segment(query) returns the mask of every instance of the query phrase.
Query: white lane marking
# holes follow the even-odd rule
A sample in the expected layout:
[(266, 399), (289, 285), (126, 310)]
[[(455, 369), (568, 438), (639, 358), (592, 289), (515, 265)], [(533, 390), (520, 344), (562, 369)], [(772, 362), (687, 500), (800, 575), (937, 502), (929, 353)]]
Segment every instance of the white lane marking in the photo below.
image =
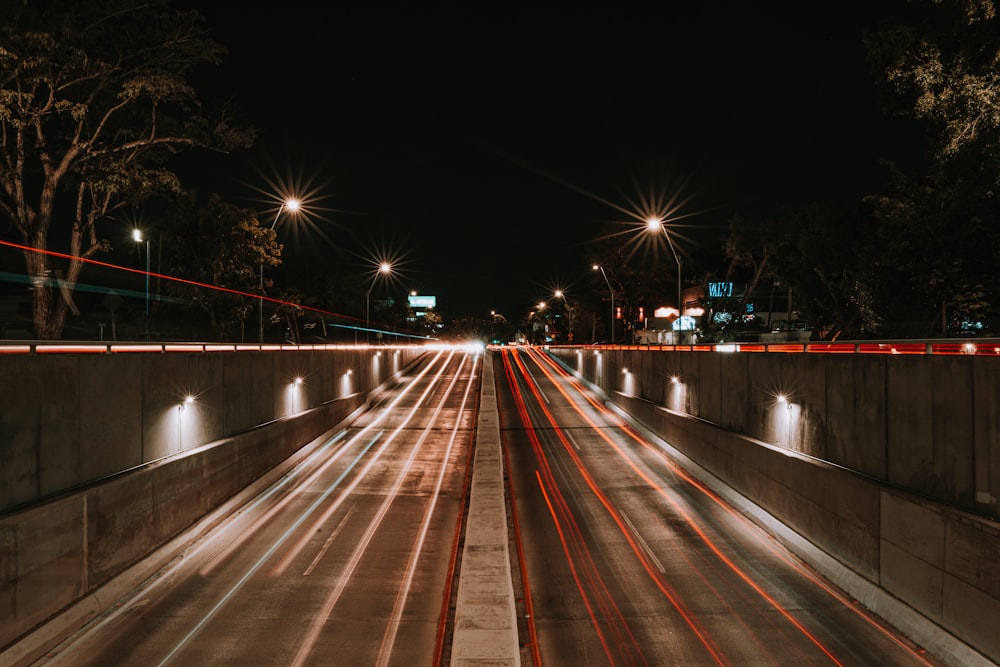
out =
[(661, 573), (665, 573), (665, 569), (642, 536), (638, 532), (634, 525), (630, 520), (625, 512), (620, 512), (622, 517), (647, 555), (653, 562)]
[(309, 576), (312, 572), (318, 563), (329, 549), (336, 537), (346, 524), (350, 517), (358, 505), (354, 504), (348, 511), (336, 528), (327, 539), (322, 547), (304, 572), (302, 576)]

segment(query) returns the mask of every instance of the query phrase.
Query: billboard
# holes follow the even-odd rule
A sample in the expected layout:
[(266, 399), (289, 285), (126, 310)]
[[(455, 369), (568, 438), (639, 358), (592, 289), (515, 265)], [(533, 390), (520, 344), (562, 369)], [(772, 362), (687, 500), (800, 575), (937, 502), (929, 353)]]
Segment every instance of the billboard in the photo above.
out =
[(409, 307), (414, 308), (436, 308), (436, 296), (410, 295), (408, 298)]

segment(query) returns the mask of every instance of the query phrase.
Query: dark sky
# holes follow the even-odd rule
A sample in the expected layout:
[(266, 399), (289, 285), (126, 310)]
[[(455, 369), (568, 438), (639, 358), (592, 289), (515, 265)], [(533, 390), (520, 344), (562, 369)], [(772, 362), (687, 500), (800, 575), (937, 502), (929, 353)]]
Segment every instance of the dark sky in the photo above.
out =
[[(897, 2), (866, 3), (864, 10), (839, 3), (674, 3), (554, 8), (472, 3), (459, 7), (380, 3), (364, 7), (288, 0), (235, 10), (197, 2), (229, 52), (212, 92), (232, 92), (262, 133), (253, 152), (239, 157), (231, 191), (248, 197), (290, 181), (312, 191), (316, 223), (327, 238), (308, 242), (279, 226), (287, 263), (299, 252), (328, 248), (331, 261), (355, 264), (354, 272), (367, 272), (366, 258), (384, 252), (397, 260), (399, 287), (438, 296), (440, 309), (452, 315), (500, 310), (515, 320), (553, 289), (590, 290), (588, 252), (610, 223), (624, 222), (641, 192), (679, 194), (685, 219), (683, 251), (710, 265), (731, 216), (817, 200), (851, 204), (877, 187), (876, 159), (898, 150), (898, 127), (878, 111), (860, 39), (860, 28), (875, 17), (890, 16)], [(676, 270), (668, 256), (663, 270)]]

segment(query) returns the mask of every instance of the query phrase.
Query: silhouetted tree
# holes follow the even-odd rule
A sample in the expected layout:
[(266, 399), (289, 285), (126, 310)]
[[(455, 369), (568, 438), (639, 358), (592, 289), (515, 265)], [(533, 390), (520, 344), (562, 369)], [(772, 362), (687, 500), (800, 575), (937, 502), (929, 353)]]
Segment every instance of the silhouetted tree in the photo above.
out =
[[(187, 81), (196, 66), (218, 63), (226, 50), (208, 38), (205, 21), (197, 12), (172, 9), (168, 0), (34, 0), (5, 4), (4, 19), (0, 26), (0, 214), (7, 218), (27, 248), (23, 253), (32, 288), (32, 315), (37, 338), (60, 338), (73, 293), (86, 259), (110, 250), (110, 241), (102, 239), (97, 224), (124, 206), (136, 207), (154, 192), (181, 190), (178, 176), (166, 166), (167, 159), (179, 151), (198, 147), (226, 153), (253, 141), (253, 132), (234, 123), (225, 110), (208, 111)], [(46, 252), (55, 249), (71, 257), (57, 262)]]
[[(995, 222), (1000, 213), (995, 194), (1000, 177), (1000, 82), (995, 73), (1000, 53), (1000, 21), (992, 0), (919, 0), (910, 3), (913, 9), (906, 22), (878, 25), (866, 33), (866, 41), (885, 107), (892, 112), (915, 120), (928, 133), (927, 165), (907, 175), (899, 168), (891, 190), (867, 201), (886, 253), (880, 257), (874, 252), (870, 262), (891, 274), (897, 287), (892, 305), (905, 306), (915, 332), (971, 333), (999, 317), (1000, 276), (995, 268), (1000, 257), (1000, 230)], [(888, 321), (899, 313), (886, 313)]]
[[(167, 214), (172, 223), (162, 240), (165, 274), (210, 286), (206, 287), (179, 281), (167, 281), (163, 288), (167, 295), (196, 306), (208, 316), (211, 330), (216, 339), (230, 339), (232, 327), (239, 327), (241, 340), (245, 337), (246, 325), (258, 312), (260, 305), (251, 295), (260, 294), (261, 266), (274, 267), (280, 265), (282, 246), (276, 240), (275, 231), (268, 226), (262, 226), (253, 212), (225, 202), (217, 195), (202, 197), (195, 192), (174, 201)], [(266, 272), (263, 279), (265, 293), (273, 285)], [(273, 312), (273, 305), (265, 309)]]

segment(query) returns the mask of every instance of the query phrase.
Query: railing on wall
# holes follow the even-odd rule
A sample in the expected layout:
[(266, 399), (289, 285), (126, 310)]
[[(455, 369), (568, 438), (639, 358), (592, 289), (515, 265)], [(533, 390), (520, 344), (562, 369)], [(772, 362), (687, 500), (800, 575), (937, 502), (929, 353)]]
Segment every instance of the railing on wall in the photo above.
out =
[(965, 355), (1000, 356), (1000, 339), (977, 339), (979, 340), (886, 341), (775, 343), (730, 343), (677, 345), (657, 344), (609, 345), (605, 344), (583, 345), (548, 345), (544, 347), (560, 347), (592, 349), (671, 351), (694, 352), (722, 352), (726, 353), (743, 352), (861, 354)]
[[(725, 353), (744, 352), (858, 354), (956, 355), (1000, 356), (1000, 339), (953, 340), (939, 339), (926, 341), (906, 340), (902, 341), (811, 342), (689, 344), (681, 345), (655, 344), (633, 344), (627, 345), (591, 344), (545, 345), (545, 349), (563, 347), (570, 348), (642, 351), (716, 352)], [(0, 354), (40, 354), (63, 353), (102, 354), (138, 352), (151, 353), (185, 352), (285, 351), (335, 350), (354, 350), (372, 347), (366, 344), (309, 344), (305, 345), (242, 343), (123, 343), (119, 342), (85, 343), (50, 341), (40, 342), (0, 341)], [(381, 348), (414, 347), (410, 344), (375, 346)]]
[[(361, 344), (317, 344), (305, 345), (283, 344), (207, 343), (112, 343), (22, 342), (10, 342), (0, 341), (0, 354), (43, 354), (60, 353), (105, 354), (139, 352), (146, 353), (189, 352), (280, 351), (349, 350), (365, 349), (373, 346)], [(390, 345), (380, 345), (377, 349), (390, 349), (401, 346)], [(410, 344), (403, 347), (414, 347)]]

